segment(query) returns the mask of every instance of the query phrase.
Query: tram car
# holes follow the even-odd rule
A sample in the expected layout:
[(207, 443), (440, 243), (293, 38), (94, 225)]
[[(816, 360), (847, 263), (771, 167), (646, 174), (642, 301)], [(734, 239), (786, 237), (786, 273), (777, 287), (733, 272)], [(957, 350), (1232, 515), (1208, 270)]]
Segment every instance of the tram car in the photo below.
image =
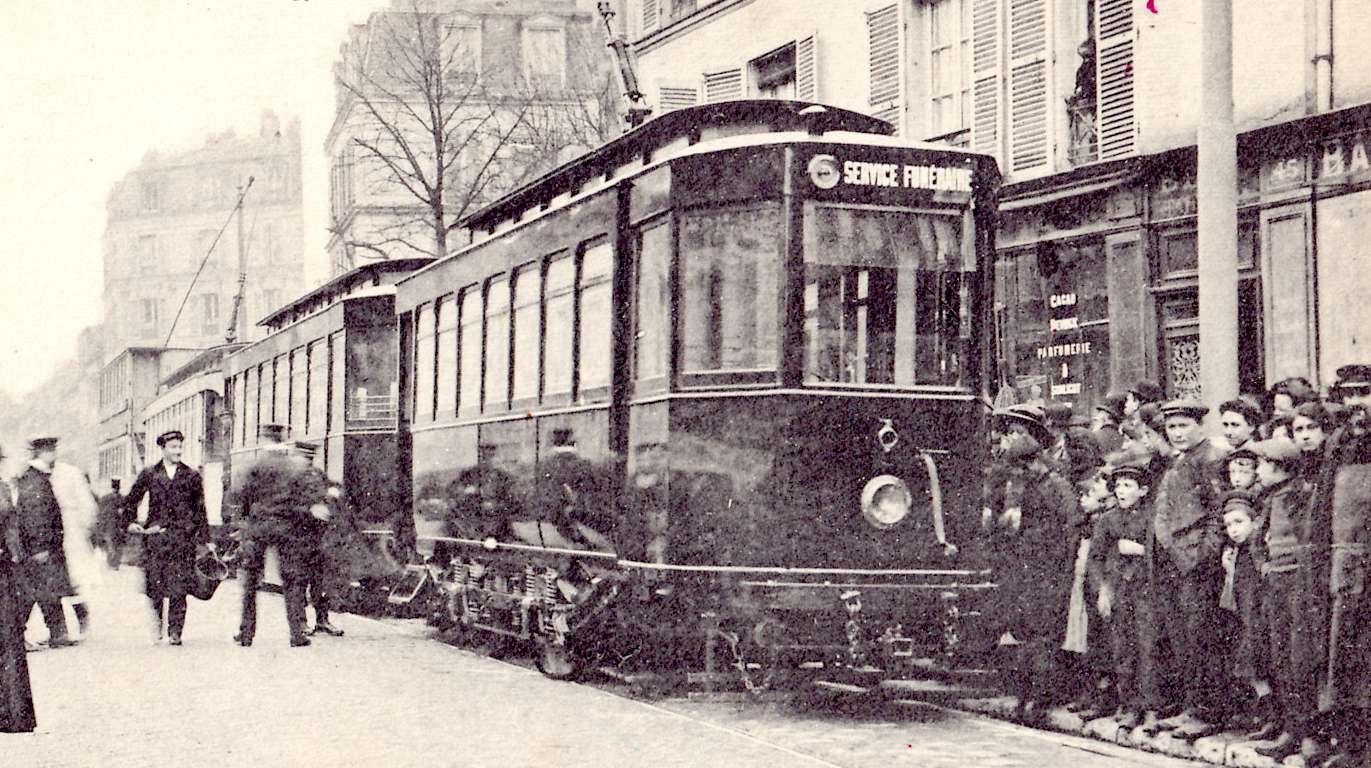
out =
[[(284, 424), (289, 439), (317, 443), (316, 464), (346, 492), (347, 524), (355, 529), (336, 555), (353, 586), (365, 591), (382, 590), (381, 601), (404, 564), (412, 535), (407, 476), (400, 473), (396, 378), (395, 281), (432, 261), (424, 257), (373, 262), (347, 272), (272, 312), (260, 322), (269, 332), (267, 336), (230, 354), (224, 362), (222, 389), (229, 404), (229, 507), (225, 517), (234, 517), (233, 492), (263, 447), (258, 435), (261, 424)], [(280, 583), (274, 563), (268, 562), (266, 580)], [(350, 607), (363, 607), (349, 599)]]
[(730, 675), (754, 691), (798, 670), (893, 672), (914, 658), (946, 655), (974, 635), (978, 597), (991, 587), (979, 547), (977, 499), (992, 358), (988, 324), (998, 170), (988, 155), (895, 139), (884, 120), (832, 107), (776, 99), (709, 104), (665, 114), (493, 203), (460, 222), (473, 234), (471, 244), (397, 282), (395, 300), (399, 339), (400, 455), (409, 460), (417, 541), (440, 583), (454, 631), (534, 643), (542, 671), (561, 678), (592, 664), (632, 670), (692, 669), (708, 684)]

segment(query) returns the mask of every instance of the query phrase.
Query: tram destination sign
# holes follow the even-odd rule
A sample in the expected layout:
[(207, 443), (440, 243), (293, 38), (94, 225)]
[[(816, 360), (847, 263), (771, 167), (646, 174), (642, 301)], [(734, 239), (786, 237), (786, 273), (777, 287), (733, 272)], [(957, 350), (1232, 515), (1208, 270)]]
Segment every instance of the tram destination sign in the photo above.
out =
[(817, 152), (803, 161), (805, 174), (813, 185), (815, 196), (819, 198), (908, 204), (929, 202), (962, 204), (969, 200), (973, 190), (974, 172), (970, 159), (951, 153), (945, 156), (924, 152), (916, 153), (884, 148), (834, 146), (830, 152)]

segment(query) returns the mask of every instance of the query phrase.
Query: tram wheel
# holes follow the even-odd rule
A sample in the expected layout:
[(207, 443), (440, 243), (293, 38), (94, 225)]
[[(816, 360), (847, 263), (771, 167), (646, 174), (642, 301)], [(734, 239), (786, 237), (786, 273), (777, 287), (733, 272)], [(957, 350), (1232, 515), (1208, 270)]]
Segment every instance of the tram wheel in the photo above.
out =
[(565, 680), (573, 678), (579, 672), (579, 666), (571, 651), (564, 645), (559, 645), (541, 639), (538, 643), (538, 651), (536, 662), (538, 669), (547, 677), (558, 680)]

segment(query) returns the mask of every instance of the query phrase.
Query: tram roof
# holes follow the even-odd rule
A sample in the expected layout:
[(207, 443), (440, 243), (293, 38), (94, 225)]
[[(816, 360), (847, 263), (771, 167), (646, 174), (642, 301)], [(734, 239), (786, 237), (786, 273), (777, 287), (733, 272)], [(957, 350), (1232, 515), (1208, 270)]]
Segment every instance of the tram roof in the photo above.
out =
[(278, 308), (257, 322), (258, 326), (272, 327), (277, 326), (283, 327), (299, 319), (352, 294), (361, 286), (367, 283), (378, 286), (384, 273), (410, 273), (434, 262), (433, 257), (411, 257), (409, 258), (381, 259), (363, 264), (338, 276)]
[(472, 230), (490, 229), (502, 221), (548, 201), (565, 192), (579, 188), (592, 178), (629, 163), (684, 136), (690, 136), (705, 127), (754, 124), (757, 133), (804, 130), (816, 134), (839, 131), (890, 136), (894, 131), (893, 126), (884, 120), (862, 113), (833, 106), (801, 101), (770, 99), (753, 99), (721, 102), (675, 110), (658, 117), (562, 165), (463, 218), (459, 225)]

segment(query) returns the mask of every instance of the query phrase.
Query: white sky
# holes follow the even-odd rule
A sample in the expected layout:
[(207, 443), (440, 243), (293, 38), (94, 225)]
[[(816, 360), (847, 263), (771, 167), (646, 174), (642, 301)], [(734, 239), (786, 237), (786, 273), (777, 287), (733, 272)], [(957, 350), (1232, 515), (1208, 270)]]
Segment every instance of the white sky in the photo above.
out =
[(327, 271), (324, 253), (328, 173), (321, 146), (333, 112), (332, 65), (350, 24), (364, 22), (370, 11), (389, 5), (385, 0), (23, 0), (0, 2), (0, 147), (5, 155), (0, 178), (0, 388), (17, 396), (37, 387), (59, 361), (74, 355), (78, 331), (101, 320), (101, 265), (106, 196), (113, 183), (138, 164), (149, 147), (166, 152), (199, 147), (207, 134), (229, 128), (255, 136), (261, 110), (271, 107), (284, 121), (295, 114), (302, 122), (307, 273), (312, 283)]

